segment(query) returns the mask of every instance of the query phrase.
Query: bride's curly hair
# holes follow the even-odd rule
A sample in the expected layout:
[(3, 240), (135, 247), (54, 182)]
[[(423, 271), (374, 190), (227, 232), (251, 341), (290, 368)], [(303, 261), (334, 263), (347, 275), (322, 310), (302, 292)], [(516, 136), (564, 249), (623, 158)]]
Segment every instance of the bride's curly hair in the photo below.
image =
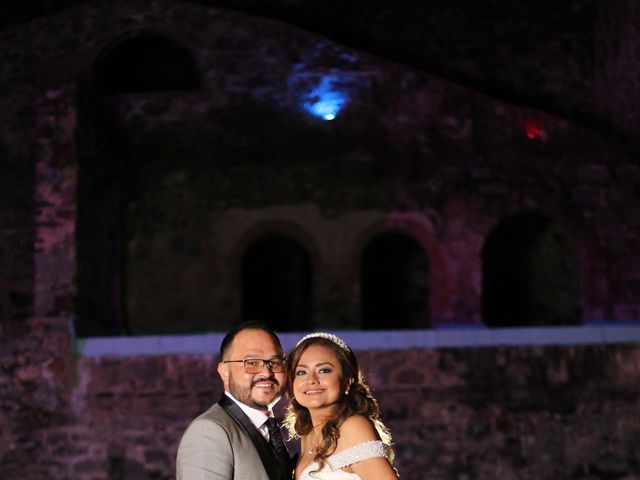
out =
[[(306, 349), (313, 345), (322, 346), (332, 351), (336, 356), (342, 368), (342, 376), (340, 380), (340, 387), (343, 394), (332, 417), (322, 427), (322, 441), (317, 450), (314, 459), (318, 464), (318, 470), (322, 469), (327, 458), (335, 451), (340, 434), (339, 428), (347, 418), (359, 414), (369, 418), (375, 427), (381, 440), (388, 447), (390, 454), (390, 461), (394, 460), (391, 448), (391, 436), (389, 431), (381, 421), (379, 417), (379, 406), (364, 378), (353, 351), (339, 338), (331, 334), (318, 333), (309, 335), (303, 338), (289, 354), (286, 363), (287, 367), (288, 379), (286, 386), (286, 393), (289, 403), (285, 417), (283, 422), (288, 431), (290, 438), (298, 438), (311, 432), (313, 426), (310, 414), (307, 408), (301, 406), (295, 398), (293, 390), (293, 382), (295, 378), (295, 371), (301, 356)], [(350, 378), (354, 381), (349, 385)]]

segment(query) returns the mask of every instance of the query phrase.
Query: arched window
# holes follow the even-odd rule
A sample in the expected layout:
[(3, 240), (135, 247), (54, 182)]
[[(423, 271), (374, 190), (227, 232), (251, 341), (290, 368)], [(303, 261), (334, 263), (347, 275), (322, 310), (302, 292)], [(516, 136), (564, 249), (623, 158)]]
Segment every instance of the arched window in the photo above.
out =
[(575, 325), (580, 323), (579, 284), (577, 253), (566, 235), (552, 219), (539, 213), (520, 213), (504, 220), (491, 232), (485, 244), (482, 255), (483, 273), (482, 311), (484, 321), (487, 325), (496, 327), (509, 326)]
[(378, 236), (369, 242), (363, 251), (361, 284), (362, 292), (362, 324), (364, 329), (395, 329), (426, 328), (430, 326), (429, 289), (429, 265), (427, 256), (419, 244), (407, 235), (400, 233), (387, 233)]
[(311, 264), (308, 253), (296, 242), (284, 236), (271, 236), (260, 240), (251, 245), (244, 254), (242, 265), (242, 282), (243, 314), (244, 318), (258, 318), (266, 322), (273, 328), (280, 331), (302, 331), (311, 329)]
[(96, 72), (96, 91), (100, 93), (117, 94), (198, 89), (200, 85), (200, 77), (193, 58), (191, 54), (186, 48), (170, 39), (157, 35), (140, 35), (117, 44), (98, 61)]

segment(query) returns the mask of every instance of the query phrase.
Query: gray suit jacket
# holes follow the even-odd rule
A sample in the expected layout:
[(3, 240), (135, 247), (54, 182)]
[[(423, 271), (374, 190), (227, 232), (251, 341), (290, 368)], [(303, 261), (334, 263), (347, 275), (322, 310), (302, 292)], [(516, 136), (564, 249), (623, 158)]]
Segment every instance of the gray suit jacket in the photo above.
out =
[(181, 439), (177, 455), (176, 470), (177, 480), (275, 480), (281, 478), (291, 478), (291, 471), (276, 473), (280, 468), (271, 448), (239, 407), (224, 395), (220, 402), (192, 421)]

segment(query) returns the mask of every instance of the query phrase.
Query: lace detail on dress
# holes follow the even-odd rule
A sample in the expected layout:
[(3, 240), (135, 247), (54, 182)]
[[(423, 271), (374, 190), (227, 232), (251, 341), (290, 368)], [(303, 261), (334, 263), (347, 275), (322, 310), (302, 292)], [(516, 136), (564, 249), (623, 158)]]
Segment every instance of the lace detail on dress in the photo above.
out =
[(338, 469), (369, 458), (382, 457), (389, 459), (388, 448), (381, 440), (372, 440), (363, 442), (333, 455), (327, 458), (327, 465), (328, 463), (333, 470)]

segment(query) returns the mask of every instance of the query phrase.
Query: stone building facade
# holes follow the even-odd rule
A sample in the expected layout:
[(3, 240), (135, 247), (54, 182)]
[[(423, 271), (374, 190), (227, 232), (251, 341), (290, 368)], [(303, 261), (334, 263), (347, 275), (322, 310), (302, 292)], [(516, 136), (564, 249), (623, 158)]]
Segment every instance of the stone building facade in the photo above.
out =
[[(266, 316), (280, 331), (386, 329), (434, 329), (451, 327), (582, 326), (598, 323), (637, 325), (640, 320), (640, 169), (635, 143), (567, 117), (508, 102), (353, 49), (286, 24), (227, 10), (178, 1), (89, 2), (2, 32), (0, 182), (0, 314), (2, 318), (2, 478), (171, 478), (176, 443), (187, 421), (218, 396), (212, 355), (88, 357), (77, 354), (77, 336), (189, 333), (224, 330), (245, 316)], [(362, 358), (396, 439), (399, 468), (403, 478), (636, 478), (640, 466), (636, 420), (640, 366), (637, 346), (623, 345), (386, 351), (362, 351)], [(600, 59), (616, 47), (621, 54), (595, 71), (592, 84), (602, 112), (630, 136), (637, 122), (611, 85), (622, 78), (632, 95), (638, 88), (623, 71), (637, 42), (632, 31), (615, 45), (601, 42)], [(611, 9), (602, 29), (625, 21)]]

